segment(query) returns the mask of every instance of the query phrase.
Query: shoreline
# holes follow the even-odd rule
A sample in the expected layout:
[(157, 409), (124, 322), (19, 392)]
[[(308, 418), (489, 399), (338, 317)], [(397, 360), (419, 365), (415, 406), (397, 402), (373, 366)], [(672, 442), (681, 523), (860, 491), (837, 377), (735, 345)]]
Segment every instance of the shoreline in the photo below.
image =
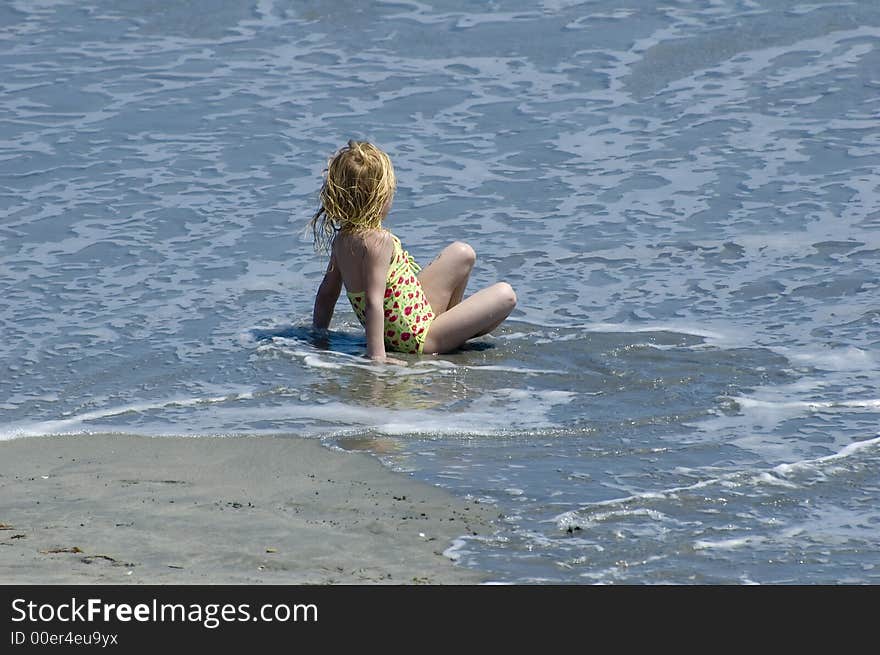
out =
[(492, 533), (492, 509), (388, 469), (375, 457), (366, 453), (333, 451), (316, 440), (297, 437), (158, 437), (100, 434), (68, 436), (26, 437), (0, 442), (0, 584), (480, 584), (488, 575), (456, 564), (443, 554), (460, 536)]

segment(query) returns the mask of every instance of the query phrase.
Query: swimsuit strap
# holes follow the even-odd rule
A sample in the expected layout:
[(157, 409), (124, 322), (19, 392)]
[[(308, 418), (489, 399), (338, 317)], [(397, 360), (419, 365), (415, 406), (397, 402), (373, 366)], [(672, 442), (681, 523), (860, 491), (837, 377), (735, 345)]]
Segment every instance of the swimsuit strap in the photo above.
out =
[(421, 271), (421, 267), (415, 260), (413, 256), (403, 249), (400, 239), (392, 233), (391, 235), (395, 245), (395, 254), (399, 250), (413, 272), (417, 274)]

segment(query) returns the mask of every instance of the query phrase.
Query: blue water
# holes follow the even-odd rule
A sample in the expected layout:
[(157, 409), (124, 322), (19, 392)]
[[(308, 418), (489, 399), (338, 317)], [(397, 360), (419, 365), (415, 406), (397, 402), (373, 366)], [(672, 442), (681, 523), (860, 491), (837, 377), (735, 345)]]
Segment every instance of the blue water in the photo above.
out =
[[(329, 447), (368, 449), (394, 468), (498, 508), (497, 534), (459, 539), (448, 555), (502, 583), (879, 583), (880, 568), (880, 3), (812, 0), (561, 0), (493, 2), (214, 0), (3, 0), (0, 14), (0, 439), (101, 432), (159, 435), (278, 434), (321, 438)], [(515, 286), (519, 307), (503, 327), (457, 354), (412, 361), (401, 371), (365, 365), (363, 332), (342, 297), (328, 343), (308, 333), (313, 296), (325, 265), (304, 234), (327, 157), (349, 138), (372, 139), (392, 155), (400, 184), (389, 224), (423, 265), (452, 239), (468, 240), (479, 255), (470, 291), (503, 278)]]

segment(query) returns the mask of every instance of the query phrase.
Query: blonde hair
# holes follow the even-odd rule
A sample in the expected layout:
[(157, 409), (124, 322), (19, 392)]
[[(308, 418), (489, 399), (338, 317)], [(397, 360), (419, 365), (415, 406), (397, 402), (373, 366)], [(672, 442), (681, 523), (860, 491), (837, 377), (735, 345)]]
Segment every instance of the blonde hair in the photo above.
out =
[(329, 160), (324, 181), (319, 194), (321, 205), (308, 224), (313, 234), (316, 250), (327, 251), (336, 232), (340, 230), (363, 231), (380, 228), (396, 187), (396, 179), (391, 161), (387, 154), (371, 143), (351, 140)]

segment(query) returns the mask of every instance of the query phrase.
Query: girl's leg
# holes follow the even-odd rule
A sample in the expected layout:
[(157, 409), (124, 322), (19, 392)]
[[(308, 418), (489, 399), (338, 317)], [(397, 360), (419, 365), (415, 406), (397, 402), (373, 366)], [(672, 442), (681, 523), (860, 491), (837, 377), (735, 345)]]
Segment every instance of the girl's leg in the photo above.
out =
[(435, 316), (439, 316), (461, 302), (470, 274), (475, 262), (476, 254), (471, 246), (463, 242), (455, 242), (444, 249), (433, 262), (423, 269), (418, 275), (419, 281)]
[(452, 351), (464, 344), (469, 339), (489, 333), (506, 319), (516, 305), (516, 295), (509, 284), (501, 282), (480, 291), (474, 294), (435, 318), (431, 324), (424, 345), (423, 352), (430, 354), (444, 353)]

